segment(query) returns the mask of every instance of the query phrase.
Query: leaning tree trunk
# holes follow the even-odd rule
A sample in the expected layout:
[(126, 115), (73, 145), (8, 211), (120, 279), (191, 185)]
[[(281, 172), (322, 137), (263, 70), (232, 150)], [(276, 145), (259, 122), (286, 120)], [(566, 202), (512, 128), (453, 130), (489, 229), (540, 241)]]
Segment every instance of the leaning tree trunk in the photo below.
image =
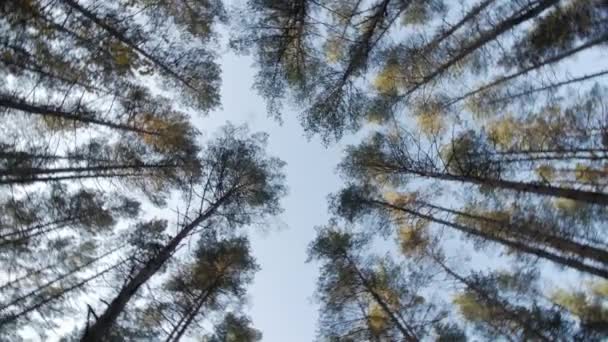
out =
[(469, 55), (504, 33), (521, 24), (538, 16), (544, 11), (555, 4), (559, 3), (559, 0), (542, 0), (534, 7), (524, 12), (520, 11), (516, 14), (501, 22), (491, 30), (482, 33), (478, 39), (465, 46), (454, 56), (427, 75), (423, 76), (421, 81), (415, 83), (414, 86), (407, 90), (404, 96), (408, 96), (412, 94), (421, 87), (430, 82), (464, 59)]
[(608, 194), (597, 192), (558, 187), (536, 183), (530, 183), (488, 178), (477, 177), (473, 176), (452, 174), (448, 173), (428, 172), (405, 170), (406, 173), (413, 173), (428, 178), (432, 178), (450, 181), (456, 181), (468, 183), (521, 192), (531, 193), (544, 196), (558, 197), (565, 198), (588, 203), (608, 206)]
[(486, 240), (498, 243), (515, 250), (530, 254), (551, 261), (555, 263), (604, 278), (608, 280), (608, 270), (590, 265), (577, 260), (552, 253), (543, 249), (525, 244), (520, 241), (512, 240), (506, 238), (485, 233), (458, 223), (434, 217), (434, 216), (421, 213), (417, 211), (376, 200), (368, 200), (370, 204), (404, 212), (411, 215), (422, 219), (449, 227), (470, 235), (476, 236)]
[(100, 315), (94, 324), (86, 329), (86, 332), (81, 341), (85, 342), (100, 342), (108, 333), (114, 323), (125, 307), (141, 286), (149, 280), (171, 257), (181, 242), (191, 233), (204, 221), (214, 214), (220, 206), (231, 194), (227, 194), (210, 207), (202, 214), (183, 228), (166, 246), (161, 249), (159, 253), (147, 262), (144, 267), (137, 272), (137, 274), (126, 283), (118, 294), (108, 306), (102, 315)]
[(528, 331), (532, 332), (539, 340), (548, 342), (552, 340), (548, 338), (545, 335), (529, 324), (525, 317), (521, 317), (520, 314), (508, 309), (503, 301), (490, 295), (487, 292), (458, 274), (445, 265), (444, 263), (435, 256), (429, 255), (433, 261), (439, 265), (445, 272), (456, 279), (463, 284), (469, 289), (473, 291), (500, 310), (509, 318)]
[(395, 314), (389, 307), (388, 305), (381, 297), (373, 288), (365, 276), (361, 272), (345, 251), (343, 253), (346, 260), (354, 269), (358, 278), (366, 289), (371, 295), (375, 302), (381, 307), (384, 312), (396, 326), (403, 336), (404, 340), (410, 342), (416, 342), (420, 340), (415, 336), (412, 328), (408, 326), (403, 326), (406, 324), (400, 321)]
[(158, 132), (150, 131), (132, 126), (99, 119), (95, 118), (90, 112), (67, 112), (57, 107), (49, 105), (42, 105), (30, 103), (4, 94), (0, 94), (0, 107), (3, 107), (24, 112), (29, 114), (50, 117), (96, 125), (107, 127), (113, 129), (157, 136), (160, 135)]

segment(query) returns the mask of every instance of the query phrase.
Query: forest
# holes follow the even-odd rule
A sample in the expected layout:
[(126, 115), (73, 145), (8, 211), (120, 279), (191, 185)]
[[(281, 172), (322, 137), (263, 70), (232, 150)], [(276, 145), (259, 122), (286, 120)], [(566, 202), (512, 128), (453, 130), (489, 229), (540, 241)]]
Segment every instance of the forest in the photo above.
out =
[(255, 73), (250, 92), (265, 102), (264, 120), (280, 124), (294, 116), (300, 126), (296, 135), (330, 149), (340, 145), (341, 159), (333, 161), (341, 183), (324, 192), (327, 221), (304, 229), (314, 232), (301, 263), (316, 267), (315, 292), (297, 295), (311, 298), (317, 315), (311, 335), (319, 342), (466, 341), (605, 341), (608, 337), (608, 124), (608, 2), (604, 0), (0, 0), (0, 342), (27, 341), (164, 341), (251, 342), (268, 340), (249, 312), (252, 284), (261, 268), (251, 236), (261, 229), (269, 233), (291, 197), (303, 213), (310, 207), (291, 190), (286, 162), (268, 146), (274, 136), (237, 121), (211, 131), (200, 121), (222, 110), (225, 54), (235, 55)]

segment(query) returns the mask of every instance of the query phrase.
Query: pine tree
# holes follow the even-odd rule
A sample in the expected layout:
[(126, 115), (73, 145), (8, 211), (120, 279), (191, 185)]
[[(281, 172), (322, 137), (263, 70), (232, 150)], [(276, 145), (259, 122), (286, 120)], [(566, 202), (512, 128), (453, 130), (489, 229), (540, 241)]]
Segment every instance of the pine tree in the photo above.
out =
[(201, 229), (233, 229), (260, 219), (279, 211), (278, 202), (284, 191), (281, 169), (283, 164), (280, 160), (266, 156), (264, 150), (266, 139), (264, 135), (255, 134), (250, 136), (240, 128), (229, 126), (224, 128), (222, 134), (206, 148), (201, 159), (206, 168), (203, 172), (202, 181), (192, 189), (192, 194), (198, 196), (187, 206), (193, 210), (186, 214), (175, 236), (171, 237), (164, 235), (149, 248), (140, 263), (136, 264), (133, 271), (116, 296), (92, 324), (87, 327), (83, 341), (100, 341), (108, 334), (116, 320), (142, 285), (146, 284), (172, 257), (178, 248)]

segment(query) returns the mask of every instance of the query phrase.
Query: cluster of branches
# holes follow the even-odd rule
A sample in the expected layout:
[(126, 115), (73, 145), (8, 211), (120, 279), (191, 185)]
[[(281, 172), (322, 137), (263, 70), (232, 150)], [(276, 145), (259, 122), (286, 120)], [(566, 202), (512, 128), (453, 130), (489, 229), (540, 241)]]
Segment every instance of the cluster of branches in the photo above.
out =
[[(266, 135), (249, 133), (246, 127), (227, 125), (208, 144), (202, 145), (199, 132), (191, 122), (190, 112), (204, 115), (219, 105), (220, 71), (216, 62), (217, 26), (227, 20), (222, 1), (140, 1), (35, 0), (29, 1), (3, 1), (0, 5), (0, 97), (0, 291), (0, 340), (17, 341), (34, 332), (43, 340), (71, 321), (78, 327), (63, 340), (101, 341), (138, 339), (176, 341), (189, 334), (202, 337), (209, 326), (215, 327), (205, 338), (210, 341), (260, 341), (261, 334), (241, 312), (246, 288), (258, 268), (242, 227), (265, 222), (265, 218), (280, 212), (278, 201), (285, 191), (281, 160), (265, 155)], [(163, 208), (173, 196), (184, 203), (174, 222), (149, 217)], [(191, 244), (198, 246), (193, 252), (181, 247)]]
[[(304, 130), (330, 143), (364, 127), (374, 131), (357, 145), (348, 147), (339, 169), (346, 183), (343, 190), (331, 196), (330, 208), (336, 219), (320, 230), (310, 249), (311, 259), (322, 262), (317, 294), (321, 304), (320, 337), (333, 341), (464, 340), (477, 338), (507, 340), (600, 340), (607, 335), (608, 244), (604, 227), (608, 221), (608, 168), (607, 89), (604, 82), (608, 67), (603, 59), (608, 41), (608, 4), (598, 0), (553, 0), (525, 1), (482, 0), (459, 3), (437, 0), (250, 1), (243, 10), (251, 14), (237, 25), (232, 44), (240, 52), (253, 54), (258, 70), (255, 87), (267, 100), (272, 113), (279, 116), (283, 104), (296, 105)], [(393, 234), (401, 251), (380, 257), (363, 253)], [(573, 279), (571, 288), (545, 287), (557, 279)], [(468, 253), (474, 256), (469, 263), (462, 256)]]

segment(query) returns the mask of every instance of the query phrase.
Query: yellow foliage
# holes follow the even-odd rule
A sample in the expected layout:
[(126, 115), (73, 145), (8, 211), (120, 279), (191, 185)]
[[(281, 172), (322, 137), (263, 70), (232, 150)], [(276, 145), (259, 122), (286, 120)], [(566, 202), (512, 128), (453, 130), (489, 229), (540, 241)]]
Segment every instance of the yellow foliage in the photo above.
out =
[(400, 306), (400, 301), (398, 296), (392, 289), (384, 287), (380, 288), (376, 288), (375, 290), (376, 292), (388, 306), (394, 309), (396, 309)]
[(608, 281), (604, 280), (600, 281), (595, 282), (597, 283), (591, 283), (590, 288), (593, 294), (603, 300), (608, 300)]
[(114, 42), (110, 44), (110, 50), (114, 59), (115, 64), (121, 69), (125, 70), (130, 68), (136, 56), (131, 49), (127, 46), (118, 42)]
[(397, 91), (400, 83), (399, 78), (400, 72), (398, 64), (387, 64), (384, 68), (376, 77), (374, 81), (374, 85), (377, 90), (381, 93), (393, 93)]
[(143, 129), (149, 132), (159, 133), (157, 134), (151, 134), (141, 133), (140, 135), (145, 143), (153, 147), (162, 152), (169, 152), (182, 145), (186, 137), (184, 135), (184, 128), (181, 121), (175, 121), (175, 122), (159, 118), (150, 114), (142, 115), (141, 125)]
[(383, 193), (383, 198), (388, 202), (394, 205), (399, 206), (404, 206), (415, 201), (417, 197), (417, 193), (405, 193), (393, 191), (387, 191)]
[(430, 223), (426, 220), (416, 220), (414, 224), (405, 224), (401, 225), (398, 234), (398, 236), (402, 253), (406, 255), (414, 255), (425, 249), (429, 243), (428, 237), (426, 229)]
[(591, 167), (587, 165), (581, 163), (577, 163), (575, 170), (575, 176), (578, 181), (589, 183), (594, 183), (598, 181), (603, 172), (602, 170), (598, 170)]
[(425, 113), (417, 116), (417, 123), (419, 127), (424, 134), (428, 136), (432, 136), (440, 134), (445, 130), (444, 119), (441, 115), (437, 114), (429, 113)]
[(564, 198), (557, 198), (553, 200), (553, 206), (557, 209), (563, 212), (570, 214), (573, 214), (584, 205), (581, 202), (570, 199)]
[(379, 305), (375, 303), (371, 303), (369, 308), (368, 317), (370, 330), (377, 334), (381, 333), (388, 325), (388, 316), (384, 311)]
[(370, 111), (372, 112), (368, 112), (366, 116), (366, 119), (368, 123), (376, 124), (380, 124), (386, 121), (386, 116), (376, 111)]
[(325, 55), (328, 62), (333, 63), (338, 62), (343, 55), (344, 50), (344, 46), (343, 42), (340, 38), (336, 37), (331, 37), (326, 41), (324, 45)]
[(59, 117), (47, 116), (46, 115), (42, 117), (42, 121), (49, 130), (56, 131), (60, 131), (77, 128), (85, 126), (85, 123), (77, 121), (71, 120), (67, 120)]
[(419, 25), (423, 24), (429, 20), (430, 16), (428, 5), (426, 1), (421, 1), (419, 2), (415, 2), (411, 4), (406, 12), (402, 15), (401, 22), (403, 26), (412, 25)]
[(516, 132), (518, 129), (518, 125), (516, 121), (511, 117), (506, 117), (506, 118), (492, 122), (488, 128), (488, 134), (491, 140), (498, 145), (503, 148), (507, 148), (511, 146), (516, 136)]
[(552, 301), (566, 308), (573, 314), (579, 317), (583, 322), (588, 323), (595, 324), (608, 321), (608, 308), (605, 301), (608, 294), (608, 282), (604, 281), (589, 286), (590, 293), (588, 294), (583, 291), (568, 291), (561, 289), (557, 289), (551, 296)]
[(571, 312), (577, 316), (582, 317), (584, 313), (587, 302), (586, 295), (582, 292), (569, 292), (562, 289), (559, 289), (551, 295), (551, 299), (556, 303), (566, 308)]
[(497, 236), (506, 233), (500, 223), (508, 224), (513, 214), (510, 209), (500, 210), (484, 210), (473, 207), (469, 207), (464, 211), (470, 215), (486, 218), (491, 221), (495, 221), (499, 223), (488, 222), (487, 220), (482, 220), (470, 217), (466, 215), (458, 215), (456, 221), (460, 223), (488, 233)]
[(537, 175), (544, 180), (550, 181), (554, 179), (555, 173), (555, 169), (550, 165), (541, 165), (535, 170)]
[(484, 306), (480, 305), (472, 294), (468, 292), (464, 292), (456, 295), (453, 300), (453, 303), (457, 305), (461, 314), (469, 321), (483, 321), (493, 316), (490, 309)]

